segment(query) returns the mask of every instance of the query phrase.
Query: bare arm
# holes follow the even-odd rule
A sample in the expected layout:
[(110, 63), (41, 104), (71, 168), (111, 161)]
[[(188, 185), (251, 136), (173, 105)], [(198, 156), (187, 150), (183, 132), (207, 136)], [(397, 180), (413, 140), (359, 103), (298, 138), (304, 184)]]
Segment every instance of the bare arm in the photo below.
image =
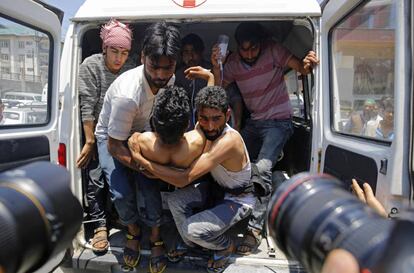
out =
[(287, 64), (287, 66), (299, 72), (303, 75), (307, 75), (308, 74), (312, 71), (313, 67), (317, 65), (319, 61), (314, 51), (309, 51), (305, 58), (301, 61), (293, 55), (289, 60)]
[(139, 169), (138, 165), (136, 163), (132, 158), (131, 154), (128, 148), (124, 145), (123, 141), (115, 139), (109, 136), (108, 137), (108, 150), (111, 155), (124, 165), (130, 168), (138, 171)]
[(78, 168), (83, 168), (87, 166), (92, 158), (95, 159), (96, 154), (95, 137), (94, 132), (95, 126), (95, 122), (92, 120), (86, 120), (84, 121), (83, 122), (83, 126), (85, 137), (85, 143), (82, 148), (81, 152), (76, 162)]
[(241, 100), (238, 100), (234, 102), (232, 106), (234, 123), (234, 129), (235, 129), (240, 132), (241, 128), (241, 124), (243, 111), (243, 105)]
[(207, 86), (213, 86), (215, 82), (213, 73), (212, 72), (200, 66), (194, 66), (185, 70), (184, 73), (187, 79), (192, 80), (196, 78), (200, 78), (206, 80), (207, 82)]
[(223, 138), (215, 141), (210, 150), (202, 154), (199, 158), (194, 161), (190, 167), (184, 170), (180, 170), (170, 167), (161, 165), (151, 161), (147, 160), (141, 156), (138, 161), (145, 169), (161, 179), (169, 183), (178, 187), (183, 187), (205, 174), (209, 172), (218, 165), (224, 161), (232, 157), (236, 142), (231, 139), (233, 138), (224, 136)]

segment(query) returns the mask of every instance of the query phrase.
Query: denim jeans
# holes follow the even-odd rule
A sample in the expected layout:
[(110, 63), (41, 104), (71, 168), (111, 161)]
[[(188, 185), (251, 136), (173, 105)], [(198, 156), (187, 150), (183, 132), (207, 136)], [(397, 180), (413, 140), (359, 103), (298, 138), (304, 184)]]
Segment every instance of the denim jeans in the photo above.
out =
[[(241, 133), (242, 136), (250, 156), (251, 161), (256, 163), (259, 172), (263, 180), (272, 187), (272, 169), (277, 162), (278, 157), (288, 139), (293, 133), (293, 125), (291, 119), (285, 120), (248, 120)], [(262, 232), (267, 210), (267, 207), (271, 194), (257, 198), (256, 203), (249, 222), (249, 228)]]
[(105, 177), (99, 162), (98, 158), (91, 160), (85, 169), (84, 174), (87, 182), (86, 187), (86, 197), (88, 205), (88, 213), (90, 217), (90, 220), (96, 220), (92, 225), (96, 228), (101, 227), (106, 227), (106, 222), (105, 203), (107, 195), (107, 188), (105, 188)]
[(112, 202), (113, 202), (118, 213), (120, 219), (123, 224), (133, 224), (138, 220), (138, 216), (136, 198), (136, 184), (133, 180), (132, 171), (114, 158), (110, 154), (107, 148), (107, 140), (98, 140), (98, 151), (100, 164), (102, 169), (105, 174), (106, 180), (108, 184)]
[[(189, 185), (183, 188), (178, 189), (169, 196), (168, 201), (169, 206), (178, 230), (184, 242), (189, 246), (196, 244), (208, 249), (215, 250), (223, 250), (230, 246), (231, 240), (229, 236), (225, 234), (228, 229), (241, 220), (249, 216), (251, 212), (251, 208), (242, 205), (229, 200), (223, 200), (219, 202), (213, 207), (208, 209), (204, 209), (206, 205), (209, 193), (208, 188), (209, 181), (201, 181)], [(195, 208), (201, 212), (194, 213)]]
[[(163, 215), (162, 200), (160, 190), (160, 186), (165, 183), (161, 180), (148, 178), (144, 175), (135, 171), (135, 180), (138, 186), (137, 197), (138, 201), (144, 201), (137, 203), (140, 221), (150, 227), (159, 227), (163, 222)], [(139, 207), (142, 202), (143, 207)]]

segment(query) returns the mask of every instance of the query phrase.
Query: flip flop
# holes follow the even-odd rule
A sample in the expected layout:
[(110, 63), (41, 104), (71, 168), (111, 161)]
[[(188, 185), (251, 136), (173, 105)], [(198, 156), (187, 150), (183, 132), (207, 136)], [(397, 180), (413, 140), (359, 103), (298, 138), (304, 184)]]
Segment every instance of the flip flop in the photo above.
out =
[[(91, 243), (92, 249), (94, 252), (98, 253), (102, 253), (107, 251), (109, 247), (108, 234), (107, 228), (105, 227), (99, 227), (94, 230), (94, 236)], [(102, 243), (103, 241), (103, 247), (98, 247), (96, 246)], [(102, 232), (105, 232), (106, 235), (98, 235)]]
[[(152, 256), (150, 257), (149, 266), (150, 273), (162, 273), (166, 269), (168, 260), (165, 254), (163, 254), (156, 256)], [(164, 247), (164, 242), (162, 241), (158, 241), (154, 242), (150, 242), (151, 248), (160, 247)], [(157, 271), (156, 272), (153, 268), (153, 265), (157, 265), (161, 263), (165, 264)]]
[[(172, 250), (167, 253), (167, 257), (170, 262), (175, 263), (179, 262), (187, 253), (188, 252), (188, 248), (185, 244), (185, 243), (181, 241), (176, 245), (175, 249)], [(177, 254), (178, 253), (180, 254)], [(176, 255), (173, 255), (174, 254)]]
[(215, 252), (213, 255), (213, 264), (214, 264), (219, 261), (224, 261), (223, 265), (219, 267), (211, 267), (207, 266), (207, 272), (212, 273), (220, 273), (224, 271), (227, 268), (229, 259), (230, 259), (232, 254), (231, 252), (227, 254), (221, 255), (219, 255)]
[[(258, 248), (261, 242), (261, 238), (259, 235), (259, 238), (254, 235), (250, 233), (246, 233), (248, 234), (245, 234), (245, 238), (243, 240), (238, 246), (236, 252), (237, 254), (242, 255), (249, 255), (255, 252)], [(248, 236), (254, 239), (254, 242), (251, 242), (246, 239), (247, 235)], [(240, 248), (246, 248), (249, 249), (245, 251), (241, 251)]]
[[(139, 261), (141, 256), (140, 249), (140, 244), (138, 244), (138, 250), (135, 250), (125, 246), (123, 256), (124, 261), (127, 266), (132, 267), (136, 267)], [(133, 235), (128, 233), (126, 235), (127, 240), (135, 240), (139, 242), (140, 243), (141, 238), (141, 234), (137, 235)], [(133, 261), (132, 263), (128, 263), (126, 260), (126, 256), (127, 256), (131, 257)]]

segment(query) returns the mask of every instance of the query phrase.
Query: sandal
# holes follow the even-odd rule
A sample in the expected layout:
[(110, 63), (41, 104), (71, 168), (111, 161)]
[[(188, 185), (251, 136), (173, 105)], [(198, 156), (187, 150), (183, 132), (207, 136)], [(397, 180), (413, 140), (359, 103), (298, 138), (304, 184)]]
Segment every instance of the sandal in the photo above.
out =
[(167, 253), (167, 257), (170, 262), (175, 263), (176, 263), (183, 259), (183, 257), (187, 254), (188, 250), (188, 246), (183, 242), (182, 241), (178, 242), (175, 248), (176, 249), (171, 250)]
[[(237, 248), (237, 249), (236, 253), (240, 255), (249, 255), (255, 252), (258, 248), (261, 242), (261, 237), (259, 234), (257, 237), (250, 231), (245, 234), (243, 240), (239, 245)], [(248, 249), (244, 251), (243, 251), (240, 249), (243, 248)]]
[[(149, 263), (149, 267), (150, 273), (161, 273), (165, 270), (167, 265), (167, 261), (168, 261), (166, 256), (165, 253), (157, 256), (152, 256), (152, 253), (151, 255)], [(152, 242), (150, 242), (151, 250), (154, 248), (159, 247), (165, 248), (164, 247), (164, 243), (161, 239), (160, 241)], [(160, 264), (162, 264), (164, 265), (160, 267), (158, 271), (155, 271), (152, 267)]]
[(109, 247), (108, 235), (107, 228), (105, 227), (99, 227), (94, 230), (94, 236), (91, 243), (92, 249), (94, 252), (98, 253), (102, 253), (107, 251)]
[[(126, 246), (125, 246), (123, 254), (123, 258), (126, 265), (130, 267), (136, 267), (139, 261), (141, 256), (140, 249), (140, 245), (139, 243), (141, 239), (141, 233), (138, 235), (133, 235), (129, 233), (127, 233), (126, 236), (127, 240), (131, 240), (138, 241), (138, 249), (136, 250), (133, 249)], [(133, 262), (127, 262), (126, 256), (133, 258), (132, 259)]]
[(215, 252), (214, 253), (212, 259), (213, 265), (217, 263), (216, 262), (222, 261), (223, 263), (220, 267), (207, 266), (207, 272), (212, 273), (220, 273), (224, 271), (227, 267), (232, 254), (232, 252), (228, 252), (230, 253), (220, 255)]

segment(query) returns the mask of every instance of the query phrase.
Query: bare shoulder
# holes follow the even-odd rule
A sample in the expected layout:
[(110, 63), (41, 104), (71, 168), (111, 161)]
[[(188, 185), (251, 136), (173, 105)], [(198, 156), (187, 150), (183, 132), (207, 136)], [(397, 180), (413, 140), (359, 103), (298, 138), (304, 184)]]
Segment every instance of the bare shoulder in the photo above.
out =
[(135, 144), (138, 145), (140, 145), (141, 148), (144, 148), (152, 146), (156, 139), (156, 135), (152, 132), (143, 132), (145, 133), (141, 133), (135, 140)]
[(184, 137), (190, 146), (204, 146), (206, 139), (203, 133), (199, 130), (192, 130), (190, 131), (185, 133), (184, 136)]
[(221, 141), (217, 141), (216, 140), (217, 144), (222, 144), (231, 147), (237, 147), (241, 144), (243, 144), (242, 138), (240, 134), (237, 131), (233, 130), (228, 130), (223, 136), (218, 139)]

